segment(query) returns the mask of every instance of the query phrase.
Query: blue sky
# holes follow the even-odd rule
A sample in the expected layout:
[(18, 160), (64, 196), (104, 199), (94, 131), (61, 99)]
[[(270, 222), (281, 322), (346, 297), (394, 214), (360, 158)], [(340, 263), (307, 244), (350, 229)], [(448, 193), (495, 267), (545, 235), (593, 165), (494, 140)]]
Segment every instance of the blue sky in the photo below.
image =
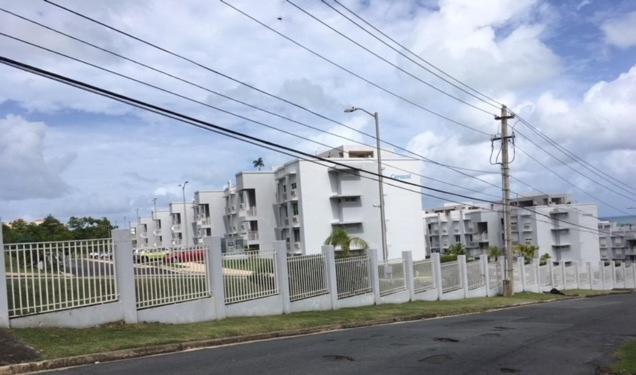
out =
[[(352, 1), (343, 2), (426, 59), (522, 113), (540, 129), (599, 168), (628, 183), (636, 184), (636, 123), (636, 2), (628, 1), (461, 0), (408, 2)], [(107, 216), (121, 225), (138, 210), (148, 216), (155, 196), (161, 207), (180, 198), (179, 182), (191, 180), (191, 191), (221, 189), (239, 170), (250, 169), (253, 158), (264, 157), (267, 169), (286, 162), (287, 157), (160, 118), (5, 67), (0, 67), (0, 215), (6, 221), (21, 217), (34, 220), (50, 213), (63, 218), (73, 215)], [(372, 131), (368, 116), (344, 114), (342, 109), (353, 104), (381, 113), (383, 135), (387, 140), (432, 159), (459, 166), (496, 172), (498, 167), (489, 165), (490, 139), (436, 118), (369, 86), (260, 27), (220, 3), (200, 1), (169, 2), (115, 1), (101, 3), (63, 0), (59, 2), (192, 57), (233, 76), (294, 101), (364, 132)], [(360, 49), (315, 22), (283, 0), (230, 2), (238, 7), (359, 74), (426, 106), (492, 134), (497, 130), (492, 118), (440, 95)], [(310, 115), (70, 15), (43, 2), (0, 0), (0, 6), (237, 98), (358, 141), (372, 143), (358, 133)], [(96, 70), (0, 37), (1, 54), (111, 89), (314, 153), (324, 148), (137, 85)], [(140, 68), (0, 13), (0, 31), (70, 54), (276, 126), (333, 146), (349, 142), (302, 128)], [(572, 193), (579, 201), (599, 204), (600, 215), (622, 214), (636, 203), (587, 180), (543, 153), (522, 138), (518, 145), (554, 168), (577, 188), (565, 183), (520, 154), (514, 164), (512, 174), (542, 191)], [(319, 2), (298, 0), (298, 4), (413, 74), (450, 90), (447, 86), (360, 31)], [(499, 194), (494, 188), (425, 162), (419, 173), (490, 194)], [(424, 184), (468, 194), (468, 192), (423, 179)], [(513, 190), (522, 194), (532, 193), (531, 187), (513, 183)], [(497, 173), (478, 176), (494, 183), (500, 182)], [(441, 202), (424, 198), (426, 208)]]

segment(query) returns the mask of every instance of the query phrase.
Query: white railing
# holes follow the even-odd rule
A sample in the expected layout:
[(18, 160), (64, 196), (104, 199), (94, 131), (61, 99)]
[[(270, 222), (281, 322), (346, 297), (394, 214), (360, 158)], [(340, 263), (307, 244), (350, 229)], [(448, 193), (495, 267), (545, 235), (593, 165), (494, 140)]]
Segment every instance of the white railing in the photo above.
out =
[(329, 293), (327, 285), (326, 272), (326, 264), (324, 255), (319, 254), (315, 255), (295, 256), (287, 259), (290, 301), (295, 301), (322, 295)]
[(207, 266), (207, 247), (199, 245), (187, 248), (161, 249), (156, 249), (143, 252), (135, 257), (134, 272), (137, 309), (141, 309), (205, 298), (210, 296), (209, 283), (209, 272)]
[(468, 289), (476, 289), (485, 286), (485, 278), (481, 268), (481, 261), (472, 261), (466, 263)]
[(259, 252), (223, 256), (223, 268), (225, 299), (225, 303), (228, 304), (247, 301), (279, 294), (278, 284), (276, 281), (276, 263), (275, 259), (276, 255), (276, 251), (257, 251)]
[(430, 260), (413, 261), (414, 292), (417, 293), (427, 291), (435, 288), (435, 279), (433, 273), (433, 262)]
[(108, 239), (5, 244), (5, 266), (7, 281), (7, 293), (10, 317), (17, 317), (116, 301), (118, 297), (112, 241)]
[(380, 296), (384, 296), (400, 292), (406, 290), (406, 285), (404, 265), (402, 259), (392, 259), (394, 260), (389, 260), (385, 263), (378, 265), (378, 272), (379, 282)]
[(535, 265), (533, 264), (524, 265), (525, 280), (525, 284), (529, 286), (532, 285), (537, 285), (537, 283), (535, 271)]
[(503, 277), (501, 269), (501, 264), (498, 262), (490, 262), (489, 264), (488, 262), (489, 272), (489, 280), (490, 288), (493, 289), (498, 289), (499, 286), (502, 281), (502, 277)]
[(576, 267), (577, 266), (572, 263), (570, 265), (566, 265), (565, 268), (565, 283), (563, 288), (566, 289), (575, 289), (577, 285), (577, 271)]
[(459, 263), (456, 261), (451, 262), (446, 262), (441, 264), (442, 290), (444, 292), (448, 292), (460, 289), (462, 288), (462, 283), (460, 275)]
[(339, 258), (335, 260), (336, 275), (338, 299), (341, 299), (372, 292), (370, 273), (370, 261), (367, 255), (344, 258)]

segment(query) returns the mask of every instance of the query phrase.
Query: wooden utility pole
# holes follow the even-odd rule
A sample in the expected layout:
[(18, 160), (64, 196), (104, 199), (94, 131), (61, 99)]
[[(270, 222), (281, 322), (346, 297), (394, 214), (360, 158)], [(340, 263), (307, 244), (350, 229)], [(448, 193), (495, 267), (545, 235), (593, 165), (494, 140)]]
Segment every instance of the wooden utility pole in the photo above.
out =
[(501, 121), (501, 136), (492, 138), (494, 140), (501, 140), (501, 150), (502, 160), (501, 165), (502, 181), (504, 228), (504, 243), (505, 265), (505, 271), (503, 283), (503, 295), (509, 297), (513, 295), (514, 291), (513, 280), (513, 263), (512, 244), (510, 216), (511, 218), (510, 201), (509, 146), (509, 141), (514, 135), (510, 136), (508, 133), (508, 125), (507, 120), (514, 118), (514, 115), (508, 113), (507, 107), (504, 104), (501, 109), (501, 115), (494, 118)]

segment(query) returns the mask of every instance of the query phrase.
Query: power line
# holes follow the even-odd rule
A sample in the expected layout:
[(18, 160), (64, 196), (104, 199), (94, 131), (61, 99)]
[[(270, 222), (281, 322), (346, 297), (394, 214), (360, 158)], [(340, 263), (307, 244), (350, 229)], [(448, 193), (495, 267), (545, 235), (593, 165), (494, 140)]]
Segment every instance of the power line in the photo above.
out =
[[(380, 177), (402, 184), (425, 189), (448, 195), (489, 203), (496, 205), (500, 203), (450, 192), (382, 175), (330, 159), (304, 152), (296, 149), (230, 129), (177, 112), (117, 93), (77, 80), (2, 56), (0, 56), (0, 63), (86, 91), (144, 110), (185, 123), (235, 139), (288, 155), (296, 157), (300, 155), (305, 158), (322, 161), (330, 165), (340, 166), (351, 172), (359, 174), (364, 173), (371, 176)], [(590, 228), (546, 215), (525, 207), (517, 207), (548, 218), (575, 226), (590, 230)], [(418, 192), (422, 195), (441, 199), (445, 198), (426, 193)]]
[[(422, 57), (410, 49), (387, 34), (367, 20), (337, 0), (332, 0), (337, 4), (358, 19), (408, 53), (438, 72), (439, 74), (419, 64), (417, 64), (425, 70), (458, 89), (496, 108), (500, 108), (503, 104), (456, 78)], [(326, 0), (321, 0), (323, 3), (373, 37), (405, 57), (399, 50), (391, 46), (376, 35), (372, 33), (362, 26), (333, 7)], [(448, 77), (446, 78), (442, 77), (441, 75)], [(451, 82), (452, 79), (455, 83)]]
[(310, 12), (290, 0), (285, 0), (290, 4), (308, 16), (347, 40), (362, 49), (384, 62), (430, 88), (435, 90), (442, 94), (447, 96), (474, 109), (493, 117), (493, 114), (463, 99), (445, 91), (438, 87), (424, 80), (418, 76), (395, 64), (348, 36), (334, 27), (328, 24)]
[[(203, 69), (268, 96), (300, 109), (325, 120), (344, 127), (363, 135), (375, 139), (374, 135), (359, 130), (308, 108), (299, 104), (247, 83), (192, 59), (148, 41), (88, 16), (79, 12), (55, 3), (50, 0), (44, 0), (45, 2), (84, 19), (97, 24), (118, 33), (185, 61)], [(493, 172), (482, 171), (454, 166), (436, 161), (391, 142), (382, 140), (382, 143), (420, 158), (425, 161), (451, 170), (466, 177), (471, 178), (486, 184), (495, 188), (500, 189), (500, 187), (481, 178), (468, 174), (463, 170), (480, 173), (491, 173)], [(100, 47), (96, 47), (106, 52), (107, 50)], [(36, 22), (22, 17), (21, 18), (32, 22)], [(158, 72), (162, 71), (148, 67)], [(53, 31), (54, 29), (44, 26)], [(294, 120), (289, 120), (298, 123), (300, 123)], [(126, 60), (133, 61), (131, 58)], [(80, 41), (78, 38), (73, 39)], [(120, 55), (119, 57), (126, 58)]]
[(453, 119), (434, 110), (430, 109), (407, 98), (376, 83), (366, 78), (343, 66), (311, 49), (303, 44), (288, 36), (271, 27), (242, 10), (230, 4), (223, 0), (219, 0), (225, 5), (236, 11), (256, 23), (313, 55), (330, 64), (337, 67), (351, 75), (376, 88), (413, 106), (426, 112), (436, 116), (454, 124), (471, 130), (484, 135), (489, 136), (488, 133), (474, 127)]

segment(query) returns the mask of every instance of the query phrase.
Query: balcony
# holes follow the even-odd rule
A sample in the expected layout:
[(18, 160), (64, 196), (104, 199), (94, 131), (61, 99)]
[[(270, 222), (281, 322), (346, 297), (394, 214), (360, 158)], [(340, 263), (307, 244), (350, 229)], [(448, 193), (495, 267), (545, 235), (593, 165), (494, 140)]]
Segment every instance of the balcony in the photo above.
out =
[(245, 210), (245, 215), (248, 217), (256, 217), (257, 215), (257, 211), (256, 206), (252, 206)]
[(293, 215), (292, 218), (292, 223), (294, 226), (298, 226), (299, 224), (299, 216), (297, 215)]
[(250, 231), (248, 232), (247, 233), (248, 241), (258, 241), (259, 239), (259, 235), (257, 231)]
[(162, 234), (162, 233), (161, 229), (156, 229), (153, 231), (153, 235), (158, 236)]
[(296, 250), (300, 250), (301, 248), (301, 243), (299, 242), (294, 242), (293, 248)]
[(489, 242), (488, 235), (488, 233), (480, 233), (476, 235), (477, 240), (480, 242)]
[(171, 231), (176, 232), (180, 232), (181, 230), (181, 224), (176, 224), (171, 226)]
[(292, 189), (291, 191), (290, 189), (290, 196), (292, 200), (294, 200), (298, 198), (297, 190), (296, 189)]

